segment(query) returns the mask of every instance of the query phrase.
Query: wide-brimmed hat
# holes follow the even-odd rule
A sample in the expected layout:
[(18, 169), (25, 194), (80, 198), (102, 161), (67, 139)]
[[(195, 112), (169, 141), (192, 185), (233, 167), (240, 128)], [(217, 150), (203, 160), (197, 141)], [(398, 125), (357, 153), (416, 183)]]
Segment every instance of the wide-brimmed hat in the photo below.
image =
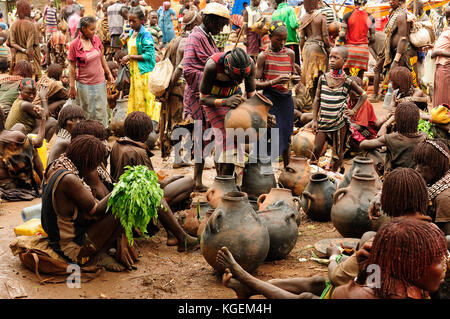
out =
[(213, 2), (209, 2), (205, 7), (202, 12), (206, 15), (209, 14), (215, 15), (223, 17), (227, 19), (230, 19), (230, 13), (227, 7), (219, 3)]

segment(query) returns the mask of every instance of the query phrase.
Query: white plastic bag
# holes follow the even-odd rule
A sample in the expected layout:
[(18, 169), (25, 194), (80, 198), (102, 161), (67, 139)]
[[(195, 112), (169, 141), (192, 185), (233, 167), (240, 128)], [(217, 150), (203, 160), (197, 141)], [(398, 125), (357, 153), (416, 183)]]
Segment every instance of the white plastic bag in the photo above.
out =
[(173, 66), (169, 59), (167, 58), (157, 63), (154, 68), (150, 75), (148, 86), (149, 91), (157, 97), (161, 97), (169, 86), (173, 71)]

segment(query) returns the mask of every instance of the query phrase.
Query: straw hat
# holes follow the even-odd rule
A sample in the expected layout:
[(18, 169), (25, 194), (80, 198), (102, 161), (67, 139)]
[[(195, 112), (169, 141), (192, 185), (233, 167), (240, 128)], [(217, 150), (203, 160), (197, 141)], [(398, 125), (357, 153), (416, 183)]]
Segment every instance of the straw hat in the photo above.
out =
[(230, 19), (230, 15), (229, 11), (227, 7), (219, 3), (213, 2), (211, 2), (207, 4), (203, 10), (203, 12), (205, 15), (210, 14), (219, 16), (223, 17), (227, 19)]

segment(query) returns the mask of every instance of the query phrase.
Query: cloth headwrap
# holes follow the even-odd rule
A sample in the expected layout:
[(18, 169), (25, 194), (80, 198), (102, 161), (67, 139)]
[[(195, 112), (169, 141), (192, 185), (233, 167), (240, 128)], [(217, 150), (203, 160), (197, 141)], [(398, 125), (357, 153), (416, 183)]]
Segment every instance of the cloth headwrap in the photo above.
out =
[(284, 22), (280, 21), (281, 22), (277, 22), (271, 25), (268, 31), (269, 34), (272, 34), (278, 27), (282, 27), (282, 26), (286, 27), (286, 24)]
[(238, 68), (231, 66), (230, 59), (230, 54), (226, 55), (224, 59), (224, 63), (228, 69), (237, 75), (246, 75), (250, 73), (251, 69), (251, 63), (247, 66), (242, 68)]
[(31, 78), (25, 78), (20, 81), (19, 88), (21, 90), (25, 87), (29, 86), (34, 89), (36, 87), (35, 85), (35, 81)]
[(164, 2), (163, 3), (163, 8), (165, 12), (169, 7), (170, 7), (171, 3), (172, 2), (166, 1)]
[(450, 155), (441, 147), (434, 141), (429, 139), (426, 139), (425, 142), (430, 144), (434, 146), (437, 149), (445, 156), (449, 159), (450, 159)]

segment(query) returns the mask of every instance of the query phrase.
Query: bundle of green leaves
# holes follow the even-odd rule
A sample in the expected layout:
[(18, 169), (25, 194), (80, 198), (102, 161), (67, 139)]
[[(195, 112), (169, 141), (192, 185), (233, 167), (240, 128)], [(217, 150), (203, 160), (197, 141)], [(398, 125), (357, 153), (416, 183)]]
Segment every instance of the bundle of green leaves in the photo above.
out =
[(147, 226), (153, 217), (157, 220), (157, 211), (162, 206), (161, 201), (164, 193), (158, 182), (158, 178), (155, 172), (150, 170), (144, 165), (133, 166), (125, 166), (126, 171), (121, 176), (119, 180), (115, 185), (111, 195), (108, 201), (108, 209), (115, 217), (119, 219), (121, 224), (125, 230), (128, 241), (131, 246), (134, 244), (133, 235), (133, 229), (136, 228), (145, 236), (147, 235)]
[(418, 127), (418, 131), (423, 132), (425, 132), (428, 136), (430, 138), (434, 138), (434, 135), (431, 129), (431, 125), (432, 125), (430, 121), (425, 120), (421, 119), (419, 119)]

